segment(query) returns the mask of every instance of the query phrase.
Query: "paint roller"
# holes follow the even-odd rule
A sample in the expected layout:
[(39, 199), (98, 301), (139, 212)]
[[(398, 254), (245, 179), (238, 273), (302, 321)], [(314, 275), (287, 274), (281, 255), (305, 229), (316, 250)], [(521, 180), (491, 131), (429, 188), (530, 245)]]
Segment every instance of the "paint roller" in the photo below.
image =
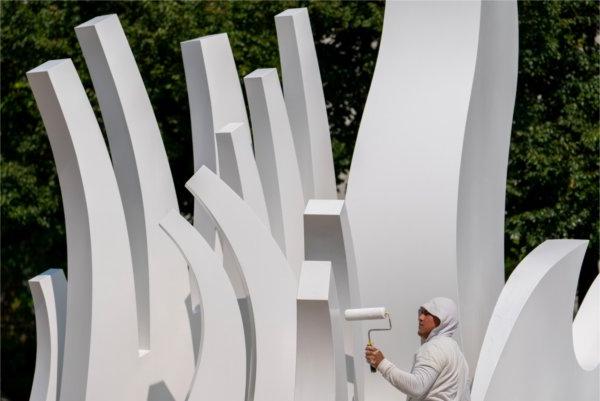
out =
[[(378, 307), (374, 308), (370, 308), (350, 309), (345, 310), (345, 320), (348, 321), (376, 320), (384, 319), (388, 318), (389, 328), (372, 328), (368, 330), (368, 345), (370, 346), (374, 345), (371, 339), (371, 331), (389, 331), (392, 327), (390, 315), (386, 311), (385, 307)], [(376, 369), (370, 365), (371, 372), (376, 372)]]

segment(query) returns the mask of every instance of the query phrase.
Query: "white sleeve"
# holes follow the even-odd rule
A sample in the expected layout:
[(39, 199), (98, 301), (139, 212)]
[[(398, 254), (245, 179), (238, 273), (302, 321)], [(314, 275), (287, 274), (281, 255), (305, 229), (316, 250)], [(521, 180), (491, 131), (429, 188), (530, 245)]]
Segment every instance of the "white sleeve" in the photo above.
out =
[(429, 390), (437, 378), (439, 374), (433, 367), (426, 365), (415, 366), (412, 373), (404, 371), (398, 368), (392, 363), (386, 359), (383, 359), (376, 369), (381, 373), (383, 377), (399, 390), (410, 396), (419, 398), (425, 395)]

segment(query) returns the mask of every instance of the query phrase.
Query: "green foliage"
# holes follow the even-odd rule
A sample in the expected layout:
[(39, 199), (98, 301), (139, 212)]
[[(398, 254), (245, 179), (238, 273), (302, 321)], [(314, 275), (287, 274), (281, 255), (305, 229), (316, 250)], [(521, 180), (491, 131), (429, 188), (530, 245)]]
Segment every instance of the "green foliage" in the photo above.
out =
[[(99, 118), (99, 112), (93, 89), (73, 28), (97, 15), (118, 14), (143, 77), (161, 129), (183, 212), (192, 213), (192, 199), (182, 185), (193, 172), (188, 101), (179, 42), (204, 35), (227, 31), (241, 77), (260, 67), (280, 67), (273, 16), (290, 7), (307, 6), (310, 13), (327, 104), (337, 174), (348, 171), (359, 122), (375, 64), (383, 18), (383, 2), (172, 2), (5, 2), (0, 3), (1, 40), (1, 118), (2, 145), (0, 157), (2, 240), (1, 266), (2, 280), (2, 395), (13, 400), (27, 400), (31, 383), (35, 350), (35, 331), (32, 304), (26, 280), (51, 267), (66, 267), (66, 245), (60, 192), (52, 152), (24, 72), (54, 58), (72, 58)], [(506, 256), (508, 273), (532, 249), (547, 238), (586, 238), (591, 240), (581, 279), (582, 295), (597, 271), (598, 251), (598, 152), (600, 133), (598, 122), (599, 60), (598, 45), (594, 43), (598, 13), (597, 2), (530, 2), (519, 3), (520, 23), (520, 70), (507, 184)]]
[(599, 199), (598, 195), (600, 128), (598, 121), (600, 84), (598, 73), (600, 68), (599, 46), (595, 41), (599, 11), (597, 2), (547, 2), (525, 1), (519, 3), (520, 55), (518, 85), (510, 152), (507, 186), (506, 254), (508, 274), (525, 255), (546, 239), (557, 238), (589, 239), (590, 243), (581, 275), (579, 293), (583, 295), (598, 272), (599, 226)]

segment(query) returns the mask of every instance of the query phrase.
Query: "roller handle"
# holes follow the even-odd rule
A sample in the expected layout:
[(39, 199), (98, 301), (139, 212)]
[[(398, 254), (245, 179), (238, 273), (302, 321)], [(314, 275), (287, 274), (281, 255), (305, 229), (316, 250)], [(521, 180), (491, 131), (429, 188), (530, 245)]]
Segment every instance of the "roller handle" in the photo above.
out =
[[(373, 374), (374, 373), (378, 370), (376, 368), (369, 364), (370, 370)], [(372, 346), (373, 344), (369, 339), (368, 344), (368, 346)]]

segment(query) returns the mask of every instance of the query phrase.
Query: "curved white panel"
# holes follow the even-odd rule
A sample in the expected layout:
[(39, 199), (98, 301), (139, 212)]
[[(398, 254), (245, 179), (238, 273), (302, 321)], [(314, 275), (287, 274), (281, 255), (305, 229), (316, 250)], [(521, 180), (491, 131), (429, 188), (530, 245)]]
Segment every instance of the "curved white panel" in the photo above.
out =
[(199, 232), (182, 217), (175, 209), (161, 220), (160, 225), (178, 247), (188, 262), (198, 286), (200, 296), (201, 344), (194, 378), (189, 395), (188, 401), (211, 400), (223, 400), (240, 401), (244, 398), (246, 374), (245, 364), (246, 356), (242, 322), (235, 294), (221, 263)]
[[(218, 174), (218, 165), (215, 132), (228, 123), (237, 122), (244, 124), (241, 129), (248, 137), (248, 141), (251, 141), (247, 114), (239, 78), (227, 34), (223, 33), (201, 37), (181, 43), (190, 111), (192, 131), (194, 166), (195, 171), (205, 165), (214, 172)], [(201, 206), (196, 202), (194, 208), (194, 225), (214, 248), (215, 245), (215, 229)]]
[(305, 261), (302, 266), (299, 281), (297, 300), (297, 314), (298, 324), (295, 393), (294, 401), (312, 401), (316, 400), (343, 401), (348, 401), (346, 367), (344, 355), (342, 336), (342, 312), (337, 301), (335, 281), (330, 261)]
[(284, 94), (300, 170), (305, 201), (312, 198), (329, 199), (337, 199), (336, 184), (330, 134), (325, 101), (315, 46), (307, 8), (288, 9), (275, 17), (281, 65)]
[(36, 338), (37, 344), (35, 369), (29, 401), (56, 401), (60, 390), (59, 386), (61, 380), (64, 344), (67, 301), (67, 283), (63, 271), (59, 269), (50, 269), (45, 272), (33, 278), (28, 281), (34, 303), (36, 323)]
[(506, 178), (518, 68), (518, 19), (516, 2), (482, 1), (481, 6), (481, 18), (475, 72), (461, 154), (456, 231), (458, 295), (463, 351), (469, 363), (471, 378), (475, 371), (477, 359), (488, 322), (498, 296), (504, 284), (504, 229)]
[(573, 338), (575, 354), (579, 363), (583, 369), (590, 370), (598, 368), (600, 364), (600, 276), (597, 276), (580, 306), (576, 316), (573, 322)]
[[(378, 341), (384, 354), (402, 369), (409, 370), (418, 345), (416, 311), (421, 303), (438, 295), (458, 300), (461, 324), (457, 341), (466, 340), (464, 350), (472, 373), (492, 306), (502, 285), (503, 259), (502, 231), (507, 150), (516, 75), (516, 5), (512, 2), (387, 2), (382, 40), (375, 72), (362, 119), (351, 167), (346, 201), (355, 247), (362, 306), (385, 305), (395, 320), (415, 323), (399, 326)], [(371, 374), (366, 364), (361, 371), (365, 378), (365, 400), (398, 400), (399, 394), (379, 376)]]
[[(77, 27), (76, 31), (98, 98), (109, 141), (113, 164), (123, 202), (127, 224), (134, 268), (140, 337), (140, 348), (151, 350), (143, 357), (142, 368), (147, 386), (162, 380), (176, 400), (182, 400), (186, 395), (193, 375), (194, 365), (192, 338), (185, 300), (190, 295), (189, 280), (184, 260), (175, 247), (158, 226), (158, 222), (171, 208), (178, 208), (176, 195), (170, 169), (158, 126), (141, 76), (117, 15), (108, 15), (95, 18)], [(172, 341), (174, 334), (178, 339), (177, 343)]]
[(256, 160), (264, 190), (272, 233), (287, 258), (290, 265), (298, 275), (304, 256), (303, 223), (304, 200), (301, 181), (290, 126), (276, 69), (259, 69), (244, 77), (252, 123)]
[(241, 198), (245, 200), (267, 227), (269, 227), (268, 214), (263, 191), (253, 151), (248, 132), (243, 123), (229, 123), (216, 132), (216, 135), (219, 166), (219, 175), (223, 181), (227, 183)]
[(571, 320), (578, 276), (588, 241), (574, 240), (547, 240), (531, 252), (519, 265), (509, 278), (494, 309), (482, 347), (471, 395), (472, 401), (495, 401), (518, 400), (540, 401), (579, 400), (598, 400), (598, 372), (587, 372), (578, 365), (573, 349)]
[(88, 99), (71, 60), (53, 60), (29, 71), (27, 75), (49, 137), (58, 172), (65, 214), (68, 260), (68, 289), (64, 357), (60, 396), (60, 401), (69, 401), (119, 399), (138, 400), (142, 398), (136, 375), (131, 375), (138, 369), (138, 336), (132, 263), (124, 214), (117, 184), (101, 132)]
[(242, 200), (223, 182), (206, 167), (202, 167), (188, 182), (186, 186), (197, 200), (201, 201), (217, 225), (224, 249), (230, 249), (243, 275), (248, 292), (255, 335), (255, 378), (254, 401), (292, 400), (294, 393), (296, 338), (296, 278), (276, 243), (264, 225), (246, 203)]
[[(343, 225), (347, 225), (347, 214), (342, 200), (308, 200), (304, 215), (305, 243), (305, 260), (331, 260), (337, 297), (341, 310), (357, 308), (361, 305), (357, 285), (356, 267), (351, 258), (347, 258), (345, 254), (352, 254), (352, 240), (348, 232), (344, 233)], [(360, 394), (359, 385), (353, 372), (361, 370), (366, 362), (362, 353), (355, 357), (355, 345), (361, 346), (361, 325), (354, 322), (343, 321), (343, 339), (334, 339), (344, 343), (343, 350), (348, 368), (348, 382), (353, 384), (353, 393)]]

